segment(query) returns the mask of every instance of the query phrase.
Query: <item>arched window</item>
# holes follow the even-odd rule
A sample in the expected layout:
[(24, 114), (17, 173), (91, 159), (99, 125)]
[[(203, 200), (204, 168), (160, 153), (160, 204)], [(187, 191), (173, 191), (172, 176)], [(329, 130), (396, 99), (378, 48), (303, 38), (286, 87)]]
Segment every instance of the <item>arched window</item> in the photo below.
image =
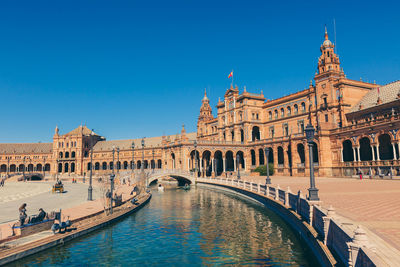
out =
[(63, 158), (63, 152), (59, 152), (59, 158)]
[(69, 152), (65, 152), (65, 158), (69, 158)]
[(97, 162), (95, 164), (95, 170), (99, 170), (100, 168), (100, 164), (101, 163)]
[(269, 111), (269, 120), (272, 120), (272, 113), (273, 112)]
[(353, 152), (352, 143), (350, 140), (347, 140), (343, 141), (343, 152), (342, 150), (343, 156), (343, 161), (345, 162), (354, 161), (354, 156)]
[(294, 114), (297, 115), (298, 113), (298, 106), (296, 103), (294, 106)]
[(74, 150), (72, 153), (71, 151), (71, 158), (75, 158), (76, 154)]
[(282, 108), (280, 109), (281, 113), (281, 117), (285, 117), (283, 116), (285, 115), (284, 108)]
[(274, 113), (275, 119), (278, 118), (278, 110), (275, 110)]
[(304, 112), (306, 111), (306, 107), (305, 102), (302, 102), (301, 105), (301, 111)]
[(291, 108), (289, 105), (287, 108), (287, 115), (290, 116), (291, 116)]
[(393, 149), (393, 147), (391, 143), (391, 137), (388, 135), (390, 134), (383, 134), (378, 137), (379, 142), (379, 150), (380, 160), (390, 160), (394, 158)]
[(103, 162), (102, 165), (102, 170), (107, 170), (107, 162)]

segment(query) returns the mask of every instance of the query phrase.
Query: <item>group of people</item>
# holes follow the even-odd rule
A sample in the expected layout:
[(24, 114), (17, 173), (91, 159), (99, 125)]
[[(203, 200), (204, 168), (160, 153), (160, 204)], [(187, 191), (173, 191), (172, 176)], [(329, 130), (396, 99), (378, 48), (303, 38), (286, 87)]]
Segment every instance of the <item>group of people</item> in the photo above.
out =
[(32, 223), (36, 223), (41, 222), (47, 217), (47, 213), (41, 208), (40, 207), (38, 215), (34, 215), (28, 218), (26, 211), (27, 204), (25, 203), (21, 205), (19, 209), (19, 218), (20, 226), (26, 225), (25, 224), (27, 217), (28, 219), (27, 223), (29, 224)]

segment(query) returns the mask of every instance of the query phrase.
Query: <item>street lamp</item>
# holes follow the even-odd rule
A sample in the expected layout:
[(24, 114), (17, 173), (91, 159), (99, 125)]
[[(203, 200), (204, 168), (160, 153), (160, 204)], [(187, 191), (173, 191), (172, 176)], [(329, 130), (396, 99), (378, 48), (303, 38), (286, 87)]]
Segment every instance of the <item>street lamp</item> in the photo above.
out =
[(23, 158), (23, 175), (24, 183), (26, 181), (25, 172), (25, 155)]
[(197, 140), (194, 140), (195, 157), (195, 169), (196, 177), (198, 176), (197, 165), (198, 164), (197, 159)]
[(45, 176), (45, 168), (46, 160), (46, 156), (44, 156), (43, 159), (43, 168), (42, 166), (43, 170), (42, 168), (43, 174), (43, 179)]
[(142, 179), (146, 180), (145, 181), (145, 185), (146, 189), (148, 187), (147, 182), (147, 178), (145, 178), (144, 171), (144, 149), (145, 145), (144, 136), (141, 141), (142, 149), (142, 160), (141, 165)]
[[(110, 214), (114, 213), (113, 212), (113, 197), (114, 181), (115, 175), (113, 172), (110, 176), (110, 197), (109, 195), (110, 199)], [(114, 169), (114, 164), (113, 166), (113, 171)], [(113, 151), (114, 153), (114, 149), (113, 147)]]
[(90, 135), (91, 152), (90, 157), (90, 175), (89, 179), (88, 196), (88, 201), (92, 201), (93, 200), (92, 193), (93, 189), (92, 184), (92, 178), (93, 162), (92, 164), (93, 158), (93, 138), (94, 134), (93, 129)]
[(120, 150), (118, 146), (117, 148), (117, 173), (119, 173), (120, 165), (119, 158), (119, 154)]
[(115, 146), (113, 146), (112, 149), (112, 157), (113, 155), (112, 164), (113, 162), (112, 167), (112, 174), (114, 174), (115, 164)]
[(132, 151), (132, 162), (131, 166), (132, 176), (133, 179), (134, 165), (134, 153), (135, 145), (133, 141), (131, 145)]
[(238, 153), (236, 157), (237, 165), (236, 163), (237, 167), (237, 179), (240, 180), (240, 165), (239, 167), (240, 163), (240, 157)]
[(308, 144), (309, 148), (309, 152), (310, 172), (310, 188), (308, 189), (309, 193), (309, 200), (312, 201), (319, 201), (318, 192), (318, 190), (315, 186), (314, 168), (313, 159), (313, 142), (315, 131), (314, 127), (313, 127), (310, 122), (305, 129), (306, 137)]
[(266, 184), (271, 184), (271, 180), (269, 174), (269, 154), (271, 149), (269, 147), (265, 147), (264, 149), (266, 158), (266, 165), (267, 173)]
[(154, 169), (155, 165), (154, 167), (155, 163), (154, 161), (154, 157), (155, 151), (154, 153), (154, 149), (153, 147), (152, 152), (153, 160), (151, 166), (153, 174), (154, 173)]

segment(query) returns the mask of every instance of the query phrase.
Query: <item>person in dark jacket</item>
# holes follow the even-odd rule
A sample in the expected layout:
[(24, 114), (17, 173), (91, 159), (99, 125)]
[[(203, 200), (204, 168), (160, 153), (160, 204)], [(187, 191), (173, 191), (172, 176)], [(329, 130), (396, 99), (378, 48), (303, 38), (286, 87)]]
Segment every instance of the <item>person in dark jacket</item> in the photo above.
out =
[(20, 226), (23, 226), (25, 222), (26, 217), (27, 219), (26, 208), (27, 204), (25, 203), (21, 205), (19, 209), (19, 218)]

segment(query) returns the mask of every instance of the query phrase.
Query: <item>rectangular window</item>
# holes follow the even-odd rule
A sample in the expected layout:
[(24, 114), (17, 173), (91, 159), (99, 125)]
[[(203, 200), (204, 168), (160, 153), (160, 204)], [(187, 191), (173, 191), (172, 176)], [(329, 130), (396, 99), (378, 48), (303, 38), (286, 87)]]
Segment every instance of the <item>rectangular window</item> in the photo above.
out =
[(325, 114), (325, 122), (328, 122), (328, 114)]

